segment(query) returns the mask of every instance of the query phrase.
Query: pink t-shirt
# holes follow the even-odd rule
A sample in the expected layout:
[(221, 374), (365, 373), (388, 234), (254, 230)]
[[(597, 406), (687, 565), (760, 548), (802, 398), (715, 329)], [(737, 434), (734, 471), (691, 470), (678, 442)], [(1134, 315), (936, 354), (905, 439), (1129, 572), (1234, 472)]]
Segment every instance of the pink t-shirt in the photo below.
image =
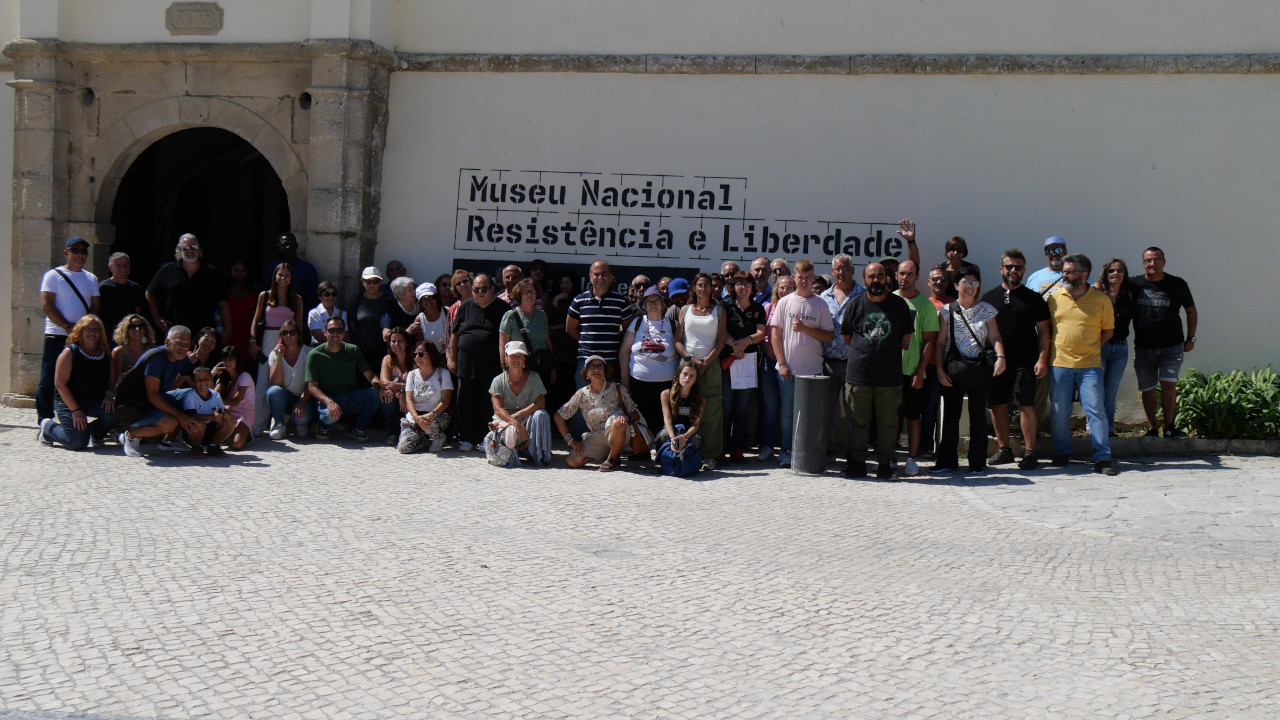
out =
[(241, 372), (237, 379), (236, 386), (246, 388), (244, 398), (238, 403), (228, 406), (227, 409), (233, 419), (242, 421), (248, 426), (252, 427), (255, 419), (255, 384), (248, 372)]
[(806, 334), (794, 331), (791, 326), (794, 320), (798, 318), (806, 325), (822, 330), (835, 330), (827, 302), (815, 294), (805, 299), (795, 292), (779, 300), (769, 321), (770, 327), (778, 327), (782, 329), (783, 351), (787, 365), (794, 375), (820, 375), (823, 367), (823, 343)]

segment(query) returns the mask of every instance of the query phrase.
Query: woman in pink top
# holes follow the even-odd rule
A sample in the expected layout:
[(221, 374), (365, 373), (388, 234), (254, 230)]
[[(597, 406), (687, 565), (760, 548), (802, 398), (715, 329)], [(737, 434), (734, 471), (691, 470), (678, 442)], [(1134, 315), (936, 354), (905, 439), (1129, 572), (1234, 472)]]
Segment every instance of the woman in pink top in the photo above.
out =
[(269, 412), (266, 402), (266, 390), (269, 386), (269, 370), (267, 360), (262, 348), (272, 349), (277, 345), (279, 329), (285, 321), (290, 320), (306, 325), (302, 297), (297, 292), (293, 282), (293, 271), (287, 263), (281, 263), (274, 272), (270, 289), (259, 294), (254, 319), (255, 336), (249, 343), (249, 360), (258, 362), (258, 374), (255, 393), (256, 419), (252, 427), (254, 436), (261, 436), (265, 431), (265, 425)]

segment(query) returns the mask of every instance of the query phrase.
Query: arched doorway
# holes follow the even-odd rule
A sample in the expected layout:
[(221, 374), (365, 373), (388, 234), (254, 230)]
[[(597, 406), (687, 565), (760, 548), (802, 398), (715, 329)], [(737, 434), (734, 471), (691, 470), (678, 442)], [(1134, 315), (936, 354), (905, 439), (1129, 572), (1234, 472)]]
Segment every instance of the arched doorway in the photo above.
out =
[(131, 255), (134, 280), (145, 286), (160, 265), (173, 259), (173, 249), (181, 233), (191, 232), (199, 236), (206, 260), (226, 272), (235, 261), (247, 262), (252, 280), (260, 277), (264, 264), (275, 257), (274, 238), (291, 227), (288, 199), (281, 180), (263, 155), (248, 142), (228, 131), (216, 128), (193, 128), (175, 132), (153, 143), (136, 158), (121, 180), (112, 208), (111, 224), (116, 228), (113, 249)]

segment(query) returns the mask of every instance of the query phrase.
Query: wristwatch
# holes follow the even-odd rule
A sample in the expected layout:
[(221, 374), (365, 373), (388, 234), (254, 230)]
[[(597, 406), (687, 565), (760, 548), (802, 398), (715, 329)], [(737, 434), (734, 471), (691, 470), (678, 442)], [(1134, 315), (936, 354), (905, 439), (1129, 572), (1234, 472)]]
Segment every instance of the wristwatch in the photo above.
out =
[(571, 444), (573, 441), (573, 437), (570, 433), (566, 433), (563, 437), (566, 443), (567, 444)]
[(1192, 343), (1196, 342), (1196, 335), (1195, 337), (1194, 335), (1187, 338), (1187, 342), (1192, 342)]

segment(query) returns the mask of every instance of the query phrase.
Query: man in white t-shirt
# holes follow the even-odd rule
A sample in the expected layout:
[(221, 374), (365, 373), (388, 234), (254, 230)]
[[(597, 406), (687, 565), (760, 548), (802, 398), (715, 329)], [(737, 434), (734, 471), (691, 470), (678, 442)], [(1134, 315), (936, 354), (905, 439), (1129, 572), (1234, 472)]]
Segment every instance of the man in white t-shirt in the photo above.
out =
[(803, 258), (795, 264), (793, 275), (797, 291), (779, 300), (770, 320), (771, 343), (777, 358), (781, 406), (779, 467), (790, 467), (793, 443), (795, 376), (800, 375), (821, 375), (823, 370), (823, 343), (831, 342), (834, 337), (834, 324), (827, 302), (813, 293), (814, 267), (812, 261)]
[(83, 237), (71, 237), (65, 242), (64, 253), (66, 263), (45, 273), (42, 279), (40, 290), (42, 309), (45, 315), (44, 340), (39, 381), (36, 396), (37, 411), (39, 420), (53, 417), (54, 371), (57, 358), (66, 345), (66, 337), (77, 321), (85, 315), (99, 313), (99, 294), (97, 277), (83, 269), (87, 259), (89, 244)]

